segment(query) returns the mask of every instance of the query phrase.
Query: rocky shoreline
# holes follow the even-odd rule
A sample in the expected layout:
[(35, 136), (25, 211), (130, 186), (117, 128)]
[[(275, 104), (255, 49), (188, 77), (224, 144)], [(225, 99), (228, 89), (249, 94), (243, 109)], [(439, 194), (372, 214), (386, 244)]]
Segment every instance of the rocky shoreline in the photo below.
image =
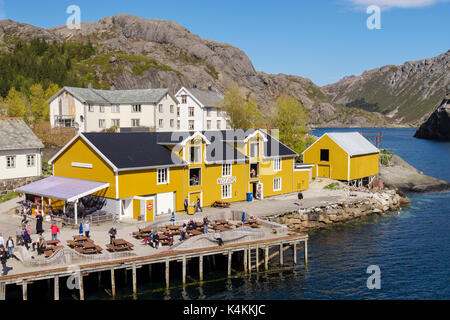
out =
[(329, 204), (322, 206), (307, 208), (303, 208), (292, 211), (265, 217), (265, 219), (286, 225), (290, 231), (307, 231), (313, 229), (321, 228), (354, 220), (373, 215), (385, 215), (390, 212), (398, 210), (402, 207), (408, 206), (411, 202), (408, 198), (401, 195), (394, 190), (388, 189), (378, 191), (368, 192), (367, 199), (347, 200), (343, 202)]

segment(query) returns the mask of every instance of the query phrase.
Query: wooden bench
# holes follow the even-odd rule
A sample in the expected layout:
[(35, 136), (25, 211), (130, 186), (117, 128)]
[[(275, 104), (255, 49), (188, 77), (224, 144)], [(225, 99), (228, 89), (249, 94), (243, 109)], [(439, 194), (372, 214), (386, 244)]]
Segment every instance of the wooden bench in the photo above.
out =
[(58, 252), (58, 250), (63, 248), (63, 246), (53, 246), (55, 247), (50, 247), (43, 250), (44, 252), (44, 254), (47, 258), (52, 256), (57, 250)]

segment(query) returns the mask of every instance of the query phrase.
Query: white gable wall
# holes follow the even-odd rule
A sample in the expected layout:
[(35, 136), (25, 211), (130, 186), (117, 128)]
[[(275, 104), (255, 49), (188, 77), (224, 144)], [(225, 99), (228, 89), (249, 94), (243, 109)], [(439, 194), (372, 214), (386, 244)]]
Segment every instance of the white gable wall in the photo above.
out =
[[(41, 155), (39, 149), (24, 149), (22, 150), (0, 150), (0, 179), (13, 179), (18, 178), (40, 176), (41, 174)], [(15, 168), (7, 168), (7, 156), (15, 156)], [(27, 155), (35, 155), (35, 162), (34, 166), (30, 167), (27, 166)]]

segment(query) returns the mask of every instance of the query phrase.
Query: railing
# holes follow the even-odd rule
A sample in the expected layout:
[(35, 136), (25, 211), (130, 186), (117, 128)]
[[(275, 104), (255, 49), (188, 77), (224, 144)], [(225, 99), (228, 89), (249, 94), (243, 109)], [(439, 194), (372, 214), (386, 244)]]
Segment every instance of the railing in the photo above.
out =
[[(80, 217), (77, 219), (77, 223), (88, 221), (92, 224), (99, 224), (107, 222), (113, 222), (117, 220), (119, 215), (115, 214), (107, 214), (105, 215), (97, 215), (91, 216), (91, 215), (83, 217), (84, 218)], [(66, 225), (73, 226), (75, 226), (75, 218), (65, 216), (59, 217), (61, 216), (52, 216), (52, 221), (59, 221)]]

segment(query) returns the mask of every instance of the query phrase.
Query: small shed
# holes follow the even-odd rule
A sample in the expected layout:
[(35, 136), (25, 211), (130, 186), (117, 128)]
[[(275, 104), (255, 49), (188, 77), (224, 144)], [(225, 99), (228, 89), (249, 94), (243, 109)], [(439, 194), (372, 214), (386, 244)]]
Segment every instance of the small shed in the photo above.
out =
[(374, 176), (378, 175), (379, 171), (379, 150), (369, 141), (358, 132), (334, 132), (323, 134), (319, 139), (303, 152), (303, 158), (304, 162), (314, 164), (312, 172), (313, 177), (325, 177), (337, 180), (362, 183), (370, 182)]

